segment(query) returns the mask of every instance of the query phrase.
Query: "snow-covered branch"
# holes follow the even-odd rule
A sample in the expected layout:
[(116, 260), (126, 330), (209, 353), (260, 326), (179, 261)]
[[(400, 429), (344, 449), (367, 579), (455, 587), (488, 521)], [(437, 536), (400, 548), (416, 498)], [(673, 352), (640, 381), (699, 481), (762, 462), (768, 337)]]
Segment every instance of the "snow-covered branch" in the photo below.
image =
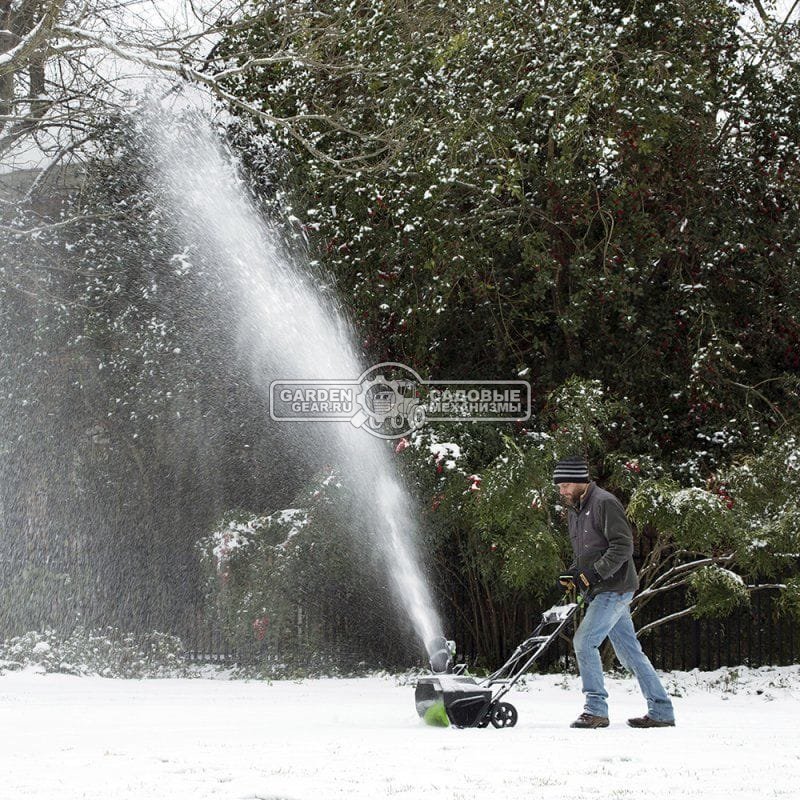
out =
[(658, 619), (650, 623), (639, 628), (637, 632), (638, 637), (658, 626), (686, 617), (693, 613), (696, 608), (696, 605), (692, 605), (680, 611)]
[(721, 564), (729, 564), (735, 559), (735, 554), (728, 554), (724, 556), (702, 558), (686, 563), (680, 564), (669, 569), (652, 581), (648, 588), (642, 591), (638, 596), (639, 599), (646, 599), (648, 596), (664, 590), (657, 587), (671, 588), (676, 585), (675, 578), (681, 578), (687, 573), (693, 572), (703, 567)]
[[(68, 227), (78, 224), (84, 223), (90, 218), (86, 215), (80, 215), (57, 221), (58, 222), (48, 222), (41, 225), (29, 228), (20, 228), (12, 226), (0, 225), (0, 231), (9, 236), (28, 237), (34, 237), (46, 232)], [(91, 219), (109, 218), (110, 215), (94, 215)]]
[(133, 63), (138, 63), (155, 70), (172, 73), (187, 78), (194, 72), (191, 68), (177, 61), (158, 58), (148, 50), (140, 50), (122, 43), (112, 38), (87, 29), (65, 24), (61, 24), (54, 27), (54, 33), (70, 41), (84, 41), (115, 55), (124, 60)]
[(41, 18), (18, 42), (14, 47), (0, 54), (0, 76), (14, 72), (27, 62), (33, 54), (40, 50), (50, 35), (63, 6), (63, 0), (53, 0), (47, 6)]
[(784, 590), (788, 588), (787, 584), (782, 583), (780, 584), (749, 584), (745, 587), (750, 591), (769, 590)]
[(57, 25), (54, 32), (72, 41), (80, 41), (91, 44), (126, 61), (139, 64), (157, 73), (174, 75), (179, 79), (205, 87), (216, 97), (227, 105), (257, 119), (266, 125), (284, 128), (313, 156), (327, 163), (343, 168), (355, 163), (358, 169), (363, 169), (392, 150), (393, 144), (390, 140), (377, 140), (373, 149), (361, 154), (346, 158), (334, 158), (318, 148), (310, 139), (302, 134), (298, 127), (301, 123), (321, 122), (331, 129), (372, 144), (374, 137), (366, 137), (360, 132), (342, 124), (332, 117), (318, 114), (297, 114), (286, 117), (279, 117), (242, 100), (222, 87), (223, 80), (260, 66), (291, 62), (312, 66), (311, 62), (306, 62), (296, 54), (280, 54), (270, 57), (255, 58), (238, 67), (211, 74), (195, 67), (185, 60), (172, 60), (158, 57), (150, 50), (142, 49), (90, 30), (68, 25)]

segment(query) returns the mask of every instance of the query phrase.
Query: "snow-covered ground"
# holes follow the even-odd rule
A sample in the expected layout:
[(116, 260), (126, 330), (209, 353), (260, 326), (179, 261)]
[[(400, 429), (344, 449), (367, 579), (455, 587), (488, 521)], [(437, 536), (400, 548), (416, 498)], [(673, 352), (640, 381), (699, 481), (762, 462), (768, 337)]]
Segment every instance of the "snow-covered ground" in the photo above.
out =
[(392, 677), (263, 682), (210, 679), (119, 680), (38, 673), (34, 668), (0, 675), (0, 797), (4, 800), (212, 800), (300, 798), (429, 798), (439, 800), (494, 798), (558, 799), (585, 797), (620, 800), (627, 798), (724, 800), (800, 796), (800, 667), (673, 674), (664, 676), (675, 697), (678, 728), (634, 731), (624, 720), (645, 710), (631, 678), (609, 680), (612, 726), (604, 730), (572, 730), (567, 725), (582, 709), (575, 677), (534, 676), (510, 698), (519, 710), (519, 724), (513, 729), (458, 730), (426, 727), (415, 715), (412, 686)]

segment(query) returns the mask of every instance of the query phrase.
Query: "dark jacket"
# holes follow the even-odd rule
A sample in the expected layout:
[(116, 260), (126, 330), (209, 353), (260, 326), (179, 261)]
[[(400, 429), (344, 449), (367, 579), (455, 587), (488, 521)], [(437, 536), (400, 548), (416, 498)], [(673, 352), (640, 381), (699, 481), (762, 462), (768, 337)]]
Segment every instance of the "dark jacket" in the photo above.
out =
[(594, 588), (594, 592), (629, 592), (638, 589), (638, 576), (633, 560), (633, 536), (622, 505), (615, 496), (591, 482), (578, 508), (569, 508), (569, 533), (575, 559), (571, 568), (587, 569), (592, 566), (603, 580)]

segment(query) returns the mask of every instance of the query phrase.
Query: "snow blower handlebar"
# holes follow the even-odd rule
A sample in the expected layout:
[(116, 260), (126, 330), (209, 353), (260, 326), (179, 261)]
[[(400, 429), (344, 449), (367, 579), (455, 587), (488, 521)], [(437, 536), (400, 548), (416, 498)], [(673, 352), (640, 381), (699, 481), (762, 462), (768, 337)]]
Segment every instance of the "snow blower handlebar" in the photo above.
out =
[(571, 573), (566, 573), (559, 576), (558, 581), (560, 586), (564, 588), (567, 594), (573, 592), (575, 589), (575, 576)]
[(576, 610), (581, 608), (591, 600), (594, 593), (595, 584), (586, 580), (585, 576), (581, 573), (576, 583), (576, 575), (580, 572), (574, 569), (573, 572), (560, 575), (558, 579), (559, 583), (565, 591), (560, 603), (563, 604), (576, 604)]

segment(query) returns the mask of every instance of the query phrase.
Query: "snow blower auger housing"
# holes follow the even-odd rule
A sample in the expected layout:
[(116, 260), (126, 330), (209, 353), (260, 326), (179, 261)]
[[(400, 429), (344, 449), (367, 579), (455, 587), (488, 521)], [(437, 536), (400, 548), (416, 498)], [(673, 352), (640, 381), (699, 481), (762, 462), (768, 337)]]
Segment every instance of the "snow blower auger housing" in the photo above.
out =
[(579, 595), (578, 601), (552, 607), (543, 613), (541, 620), (530, 636), (518, 646), (506, 662), (492, 674), (480, 680), (463, 674), (464, 665), (453, 668), (451, 658), (446, 663), (441, 655), (443, 639), (438, 638), (429, 644), (429, 652), (440, 655), (431, 659), (433, 675), (423, 677), (418, 680), (415, 691), (415, 702), (418, 715), (428, 724), (439, 726), (452, 725), (459, 728), (477, 727), (484, 728), (491, 725), (496, 728), (513, 727), (519, 718), (515, 707), (502, 699), (566, 628), (585, 599)]

